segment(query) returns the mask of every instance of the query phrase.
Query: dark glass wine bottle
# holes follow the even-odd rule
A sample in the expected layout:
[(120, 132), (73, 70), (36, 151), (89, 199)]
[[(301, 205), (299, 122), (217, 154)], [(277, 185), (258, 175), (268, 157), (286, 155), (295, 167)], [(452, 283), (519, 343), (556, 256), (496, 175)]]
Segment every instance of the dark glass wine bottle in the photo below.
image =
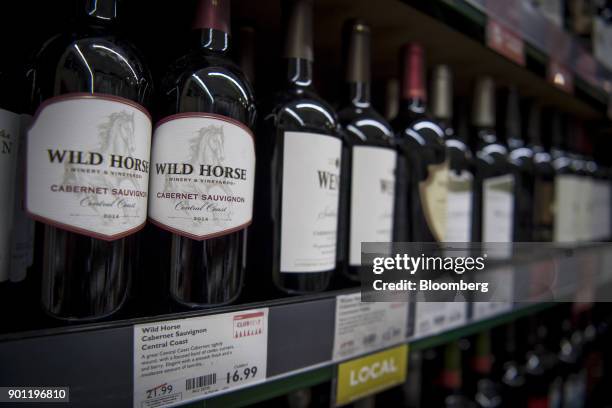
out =
[(513, 407), (526, 406), (526, 397), (524, 367), (521, 349), (517, 330), (520, 334), (522, 326), (517, 327), (517, 322), (512, 322), (497, 329), (495, 333), (499, 336), (493, 338), (493, 345), (495, 358), (493, 368), (493, 373), (500, 386), (500, 394), (503, 402), (503, 406)]
[(361, 19), (347, 22), (345, 30), (346, 97), (343, 108), (339, 110), (338, 116), (345, 134), (345, 145), (342, 163), (343, 176), (341, 186), (341, 214), (347, 214), (346, 228), (340, 228), (339, 251), (339, 260), (343, 271), (350, 279), (359, 279), (359, 267), (361, 263), (361, 242), (391, 242), (393, 238), (393, 222), (395, 174), (397, 155), (393, 142), (393, 131), (385, 119), (373, 109), (370, 99), (370, 29)]
[(275, 95), (272, 105), (263, 118), (262, 131), (259, 136), (257, 177), (258, 199), (256, 212), (257, 232), (257, 254), (265, 270), (272, 270), (273, 280), (277, 288), (288, 293), (304, 293), (322, 291), (328, 287), (332, 274), (336, 270), (339, 193), (342, 141), (340, 137), (337, 117), (331, 107), (316, 94), (313, 85), (312, 0), (307, 0), (286, 1), (286, 45), (285, 52), (286, 76), (282, 91)]
[[(439, 65), (433, 68), (431, 94), (431, 112), (433, 117), (440, 125), (444, 131), (449, 167), (448, 179), (447, 212), (444, 240), (448, 242), (467, 243), (471, 242), (472, 236), (473, 175), (473, 157), (467, 141), (467, 127), (459, 125), (456, 129), (453, 125), (453, 78), (449, 67), (445, 65)], [(460, 115), (456, 121), (461, 124), (466, 123), (466, 117)]]
[(505, 138), (505, 142), (508, 148), (508, 158), (513, 167), (513, 171), (515, 175), (514, 196), (514, 210), (513, 241), (518, 242), (528, 242), (532, 240), (533, 222), (533, 202), (534, 188), (533, 181), (534, 177), (533, 160), (533, 152), (521, 134), (522, 132), (519, 95), (516, 87), (510, 87), (506, 99), (504, 128)]
[(576, 170), (574, 166), (574, 162), (568, 151), (566, 126), (567, 121), (558, 113), (551, 114), (551, 154), (555, 171), (554, 186), (554, 205), (555, 211), (553, 223), (553, 240), (557, 243), (575, 243), (578, 239), (578, 229), (576, 212), (579, 206), (578, 200), (579, 188), (579, 178)]
[[(515, 181), (511, 166), (508, 161), (506, 146), (500, 141), (495, 132), (495, 91), (493, 79), (486, 77), (479, 79), (476, 85), (472, 115), (472, 124), (474, 128), (475, 144), (474, 148), (476, 164), (474, 191), (473, 239), (477, 242), (507, 243), (512, 242), (514, 221), (514, 199), (513, 195)], [(506, 248), (494, 248), (495, 257), (500, 258), (510, 256)]]
[(410, 223), (408, 238), (415, 242), (439, 242), (443, 241), (447, 214), (448, 165), (443, 129), (430, 118), (426, 111), (427, 92), (425, 83), (424, 50), (420, 44), (410, 43), (402, 47), (402, 75), (401, 100), (398, 116), (393, 120), (392, 124), (397, 133), (397, 140), (401, 152), (406, 158), (405, 162), (399, 161), (397, 177), (401, 180), (405, 178), (410, 181), (407, 189), (398, 188), (397, 194), (406, 196), (409, 223)]
[(494, 357), (492, 353), (491, 336), (489, 331), (483, 331), (477, 335), (474, 341), (474, 353), (472, 361), (472, 377), (471, 386), (467, 390), (473, 390), (474, 400), (478, 408), (489, 408), (500, 407), (503, 403), (500, 392), (500, 385), (493, 373)]
[(230, 0), (199, 0), (193, 28), (194, 51), (178, 59), (170, 68), (161, 85), (160, 113), (163, 117), (156, 126), (152, 148), (149, 216), (153, 223), (172, 234), (168, 256), (170, 260), (170, 293), (177, 302), (187, 306), (214, 306), (232, 302), (240, 293), (245, 265), (247, 229), (252, 219), (255, 161), (254, 135), (250, 128), (254, 125), (256, 113), (253, 92), (244, 74), (228, 57), (230, 41)]
[(132, 273), (138, 260), (135, 232), (144, 226), (146, 218), (151, 122), (146, 110), (152, 83), (149, 71), (135, 48), (118, 34), (118, 23), (122, 8), (119, 0), (79, 0), (77, 24), (66, 34), (56, 36), (46, 43), (37, 55), (33, 71), (32, 109), (37, 109), (33, 125), (28, 132), (26, 206), (29, 213), (45, 224), (43, 259), (42, 304), (50, 315), (63, 319), (92, 319), (104, 317), (118, 310), (125, 301)]
[(533, 232), (533, 240), (537, 242), (551, 242), (553, 238), (554, 212), (554, 168), (552, 162), (552, 155), (545, 149), (541, 135), (542, 129), (540, 123), (540, 108), (534, 103), (532, 103), (528, 112), (527, 130), (529, 146), (533, 152), (534, 177)]
[(469, 396), (464, 394), (463, 383), (462, 351), (460, 345), (460, 341), (454, 341), (444, 346), (444, 363), (439, 381), (440, 385), (439, 394), (436, 393), (441, 402), (435, 405), (448, 408), (462, 408), (475, 407)]

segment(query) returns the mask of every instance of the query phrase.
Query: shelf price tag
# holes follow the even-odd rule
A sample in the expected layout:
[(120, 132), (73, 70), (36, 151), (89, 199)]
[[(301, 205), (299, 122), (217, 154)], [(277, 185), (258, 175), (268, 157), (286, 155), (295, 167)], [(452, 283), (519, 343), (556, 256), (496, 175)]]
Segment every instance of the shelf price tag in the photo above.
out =
[(339, 364), (338, 368), (336, 398), (336, 405), (340, 406), (373, 394), (383, 390), (405, 382), (406, 380), (408, 351), (408, 345), (405, 344), (400, 346), (353, 360)]
[(574, 85), (573, 74), (567, 68), (557, 61), (553, 59), (551, 59), (548, 64), (547, 80), (551, 83), (556, 87), (568, 93), (573, 93)]
[(155, 408), (179, 405), (192, 400), (201, 399), (228, 390), (264, 381), (266, 376), (268, 326), (268, 308), (138, 325), (134, 325), (134, 408)]
[(333, 360), (337, 361), (368, 353), (401, 343), (405, 340), (407, 334), (408, 316), (408, 303), (394, 302), (361, 302), (361, 293), (357, 293), (338, 296), (336, 300), (335, 327), (334, 339)]
[(494, 19), (490, 17), (487, 22), (486, 31), (486, 42), (488, 47), (500, 54), (520, 65), (525, 66), (524, 42), (521, 37)]

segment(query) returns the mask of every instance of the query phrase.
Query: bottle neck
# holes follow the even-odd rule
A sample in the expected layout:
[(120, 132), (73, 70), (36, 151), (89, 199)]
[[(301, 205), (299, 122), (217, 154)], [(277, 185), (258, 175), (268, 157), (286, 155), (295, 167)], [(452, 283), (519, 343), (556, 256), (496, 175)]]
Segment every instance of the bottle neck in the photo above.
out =
[(346, 94), (348, 99), (348, 103), (358, 108), (364, 108), (370, 106), (371, 99), (370, 92), (370, 84), (366, 82), (347, 82), (347, 90)]
[(197, 48), (200, 49), (218, 53), (226, 53), (229, 49), (230, 38), (228, 33), (220, 30), (209, 28), (199, 28), (193, 30), (194, 43)]
[(119, 0), (84, 0), (81, 4), (79, 12), (79, 16), (90, 25), (97, 26), (104, 26), (111, 25), (117, 22), (119, 11)]
[(286, 58), (286, 69), (287, 75), (286, 80), (289, 85), (298, 88), (307, 88), (312, 85), (313, 73), (312, 61), (302, 58)]
[(412, 97), (408, 98), (403, 98), (400, 103), (400, 111), (408, 112), (413, 114), (420, 115), (425, 114), (426, 110), (426, 102), (424, 98), (416, 97)]

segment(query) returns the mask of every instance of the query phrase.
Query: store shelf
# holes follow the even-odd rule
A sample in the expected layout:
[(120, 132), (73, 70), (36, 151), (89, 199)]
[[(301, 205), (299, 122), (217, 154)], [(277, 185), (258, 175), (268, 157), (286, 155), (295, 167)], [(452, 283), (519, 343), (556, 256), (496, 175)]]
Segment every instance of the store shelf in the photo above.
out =
[[(358, 293), (355, 289), (246, 304), (215, 309), (145, 318), (63, 327), (0, 336), (0, 359), (3, 368), (0, 372), (0, 383), (23, 386), (46, 385), (69, 385), (71, 402), (76, 406), (131, 406), (133, 402), (135, 325), (154, 322), (162, 322), (199, 316), (207, 316), (246, 310), (268, 308), (267, 369), (265, 382), (216, 396), (192, 406), (221, 407), (237, 407), (329, 380), (334, 374), (334, 367), (340, 360), (333, 360), (336, 307), (337, 296)], [(558, 272), (554, 290), (557, 300), (593, 300), (593, 291), (601, 288), (603, 283), (611, 281), (612, 244), (599, 244), (559, 251), (550, 259), (522, 259), (511, 263), (516, 269), (514, 290), (523, 290), (528, 284), (530, 273), (522, 273), (544, 261), (555, 262)], [(424, 349), (501, 324), (547, 307), (546, 299), (515, 304), (503, 312), (477, 319), (468, 319), (467, 323), (452, 329), (442, 327), (420, 338), (413, 336), (398, 341), (411, 344), (412, 349)]]
[[(461, 96), (470, 95), (475, 78), (480, 75), (491, 75), (502, 85), (517, 84), (523, 97), (532, 97), (545, 106), (550, 106), (589, 120), (600, 120), (605, 117), (608, 107), (608, 90), (611, 85), (612, 74), (594, 59), (575, 38), (560, 28), (556, 27), (535, 10), (528, 9), (525, 1), (486, 1), (469, 2), (465, 0), (384, 0), (377, 2), (375, 8), (369, 0), (321, 0), (315, 2), (315, 65), (318, 88), (330, 101), (339, 101), (341, 88), (338, 84), (342, 77), (341, 26), (346, 19), (363, 16), (372, 28), (372, 41), (373, 75), (376, 82), (373, 91), (375, 97), (382, 105), (385, 80), (398, 76), (399, 68), (398, 61), (400, 46), (407, 41), (419, 41), (425, 46), (427, 65), (442, 63), (450, 65), (455, 76), (455, 92)], [(269, 75), (269, 61), (277, 58), (277, 48), (269, 45), (277, 44), (281, 18), (278, 2), (274, 0), (262, 0), (255, 3), (243, 0), (237, 0), (235, 11), (238, 21), (248, 20), (256, 24), (259, 41), (258, 57), (261, 62), (258, 78), (265, 80)], [(524, 50), (524, 65), (520, 65), (488, 47), (486, 34), (488, 22), (496, 21), (521, 38)], [(569, 79), (573, 84), (573, 90), (565, 90), (556, 86), (548, 77), (552, 61), (571, 74)], [(560, 47), (562, 42), (567, 42), (568, 46)]]

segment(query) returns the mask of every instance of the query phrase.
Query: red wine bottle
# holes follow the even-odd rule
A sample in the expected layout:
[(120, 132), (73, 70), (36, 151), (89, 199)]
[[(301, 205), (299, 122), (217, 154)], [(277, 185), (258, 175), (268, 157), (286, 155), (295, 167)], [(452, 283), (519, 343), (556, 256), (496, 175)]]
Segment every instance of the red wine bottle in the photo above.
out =
[(398, 163), (398, 179), (409, 178), (409, 187), (403, 190), (398, 184), (398, 193), (406, 196), (410, 225), (408, 239), (417, 242), (440, 242), (444, 240), (447, 211), (448, 165), (443, 129), (426, 114), (427, 95), (426, 91), (424, 65), (424, 51), (421, 45), (416, 43), (409, 43), (402, 47), (402, 92), (399, 112), (392, 124), (397, 133), (397, 140), (401, 150), (406, 159), (404, 163)]
[(527, 130), (528, 140), (529, 146), (533, 152), (534, 171), (533, 240), (539, 242), (551, 242), (553, 237), (554, 213), (554, 168), (552, 162), (552, 157), (548, 151), (544, 147), (541, 136), (542, 130), (540, 124), (540, 110), (536, 104), (532, 102), (529, 112)]
[(508, 91), (505, 102), (504, 135), (505, 142), (508, 147), (508, 158), (513, 167), (513, 171), (515, 175), (514, 196), (514, 212), (513, 241), (518, 242), (528, 242), (532, 240), (533, 230), (533, 181), (534, 177), (533, 160), (534, 153), (521, 134), (522, 130), (519, 95), (516, 87), (511, 87)]
[(118, 310), (125, 301), (132, 273), (138, 258), (135, 234), (146, 222), (151, 132), (151, 119), (145, 108), (151, 91), (151, 77), (148, 69), (134, 47), (117, 33), (122, 4), (117, 0), (80, 0), (75, 28), (47, 42), (36, 56), (33, 79), (33, 108), (37, 109), (33, 124), (28, 133), (26, 203), (27, 210), (36, 219), (45, 224), (43, 259), (42, 301), (44, 308), (50, 315), (63, 319), (92, 319), (104, 317)]
[(258, 156), (258, 198), (256, 218), (259, 225), (256, 232), (258, 244), (256, 251), (262, 268), (272, 270), (273, 280), (277, 288), (288, 293), (302, 293), (322, 291), (328, 287), (331, 277), (337, 266), (336, 254), (342, 141), (339, 135), (337, 118), (332, 108), (317, 95), (313, 89), (312, 0), (297, 0), (284, 3), (287, 21), (285, 54), (286, 76), (282, 91), (275, 95), (272, 106), (264, 117)]
[[(486, 242), (507, 243), (512, 242), (514, 231), (514, 193), (515, 178), (507, 157), (507, 148), (497, 136), (495, 130), (495, 92), (494, 83), (491, 78), (485, 77), (478, 80), (475, 91), (472, 115), (472, 124), (474, 128), (476, 166), (473, 226), (474, 242)], [(491, 249), (496, 252), (495, 257), (503, 258), (509, 255), (505, 248)]]
[(370, 99), (370, 28), (361, 19), (346, 22), (345, 29), (346, 98), (344, 106), (338, 113), (340, 122), (346, 135), (345, 153), (342, 158), (343, 174), (346, 174), (341, 183), (341, 214), (348, 214), (347, 226), (338, 230), (342, 235), (339, 241), (339, 258), (344, 274), (352, 279), (359, 280), (359, 267), (361, 263), (361, 242), (391, 242), (393, 238), (393, 222), (395, 174), (397, 155), (393, 142), (393, 132), (387, 121), (373, 109)]
[(254, 186), (255, 157), (254, 136), (252, 130), (256, 113), (253, 92), (244, 74), (227, 56), (229, 49), (230, 0), (199, 0), (193, 30), (194, 49), (173, 63), (162, 82), (160, 110), (163, 118), (156, 125), (152, 147), (149, 216), (153, 223), (171, 235), (167, 249), (170, 262), (170, 292), (173, 299), (186, 306), (214, 306), (232, 302), (240, 293), (245, 265), (247, 227), (251, 223)]
[(552, 136), (551, 147), (551, 154), (555, 171), (554, 186), (554, 194), (555, 216), (553, 222), (553, 240), (557, 243), (575, 243), (578, 239), (577, 231), (578, 231), (576, 212), (578, 206), (579, 180), (573, 161), (568, 152), (566, 127), (567, 121), (558, 113), (554, 113), (551, 119), (551, 132)]

